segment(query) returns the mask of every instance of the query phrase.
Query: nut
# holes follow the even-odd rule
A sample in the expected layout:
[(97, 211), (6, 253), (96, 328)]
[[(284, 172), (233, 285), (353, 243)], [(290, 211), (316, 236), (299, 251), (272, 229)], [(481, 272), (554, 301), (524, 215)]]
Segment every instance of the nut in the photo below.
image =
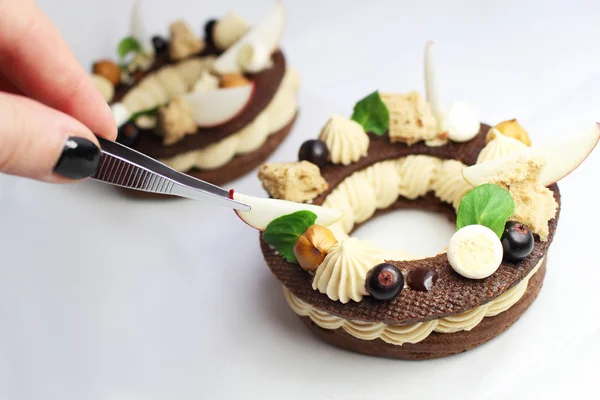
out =
[(220, 82), (220, 88), (231, 88), (249, 85), (251, 82), (247, 79), (241, 74), (235, 73), (227, 74), (222, 75)]
[[(531, 140), (526, 130), (518, 123), (517, 119), (511, 119), (513, 120), (508, 120), (498, 123), (494, 128), (504, 135), (515, 139), (520, 141), (526, 145), (531, 147)], [(493, 130), (491, 130), (486, 139), (486, 143), (494, 139)]]
[(310, 272), (315, 272), (325, 258), (329, 249), (339, 242), (328, 228), (318, 225), (312, 225), (298, 238), (294, 246), (293, 250), (298, 262), (303, 269)]
[(121, 70), (119, 66), (114, 62), (110, 60), (106, 59), (94, 63), (93, 68), (93, 72), (94, 74), (102, 76), (107, 79), (115, 86), (120, 82), (121, 78)]
[(178, 21), (170, 25), (170, 38), (171, 40), (169, 48), (169, 52), (171, 60), (182, 60), (188, 57), (199, 53), (203, 51), (206, 45), (205, 42), (197, 37), (189, 26), (185, 21)]
[(111, 82), (103, 76), (98, 75), (92, 73), (91, 78), (96, 88), (101, 94), (103, 98), (107, 103), (111, 102), (114, 96), (115, 89)]

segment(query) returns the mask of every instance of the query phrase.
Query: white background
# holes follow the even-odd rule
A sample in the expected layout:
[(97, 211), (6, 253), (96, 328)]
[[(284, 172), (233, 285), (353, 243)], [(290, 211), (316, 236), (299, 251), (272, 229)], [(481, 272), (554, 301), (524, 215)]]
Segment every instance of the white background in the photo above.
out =
[[(418, 399), (580, 398), (597, 387), (597, 363), (600, 357), (598, 214), (600, 155), (599, 149), (579, 169), (561, 183), (564, 210), (549, 258), (547, 278), (539, 298), (515, 326), (489, 344), (462, 355), (428, 362), (407, 362), (371, 358), (339, 350), (315, 340), (285, 304), (281, 290), (262, 260), (256, 232), (239, 222), (230, 210), (210, 208), (194, 201), (134, 201), (105, 186), (90, 182), (68, 186), (53, 186), (0, 175), (0, 399), (86, 400), (243, 399), (386, 399), (413, 396)], [(600, 119), (599, 2), (501, 1), (338, 1), (286, 0), (290, 12), (282, 47), (303, 78), (300, 119), (292, 135), (271, 159), (292, 161), (302, 140), (316, 136), (330, 113), (349, 114), (355, 101), (372, 90), (423, 90), (422, 70), (423, 46), (428, 39), (435, 39), (440, 81), (446, 101), (465, 100), (476, 106), (486, 123), (518, 117), (536, 142), (569, 134)], [(96, 58), (114, 56), (116, 42), (126, 34), (130, 1), (39, 0), (40, 6), (51, 16), (86, 68)], [(434, 252), (444, 246), (452, 230), (440, 217), (416, 212), (399, 212), (390, 216), (393, 225), (376, 219), (359, 233), (363, 238), (409, 250)], [(145, 14), (152, 32), (166, 32), (169, 21), (182, 16), (199, 29), (206, 18), (234, 9), (254, 22), (269, 9), (270, 1), (146, 0)], [(254, 173), (230, 185), (243, 193), (263, 195)]]

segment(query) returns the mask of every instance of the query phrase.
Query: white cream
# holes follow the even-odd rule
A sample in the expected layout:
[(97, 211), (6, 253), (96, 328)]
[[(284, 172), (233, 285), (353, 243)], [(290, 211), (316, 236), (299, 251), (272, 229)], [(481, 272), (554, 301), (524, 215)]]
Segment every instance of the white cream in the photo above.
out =
[(417, 343), (426, 339), (433, 332), (444, 333), (452, 333), (460, 331), (469, 331), (476, 327), (484, 318), (495, 316), (511, 308), (522, 298), (526, 291), (529, 281), (542, 265), (544, 259), (542, 258), (530, 273), (519, 283), (501, 295), (487, 303), (463, 313), (429, 321), (403, 325), (390, 325), (378, 322), (351, 321), (319, 310), (299, 299), (284, 287), (284, 295), (291, 309), (300, 316), (309, 317), (315, 324), (324, 329), (333, 330), (341, 328), (352, 336), (362, 340), (368, 340), (381, 339), (387, 343), (400, 346), (406, 343)]
[(496, 129), (493, 128), (489, 131), (493, 138), (487, 144), (480, 152), (477, 159), (477, 164), (480, 164), (484, 162), (494, 160), (526, 149), (527, 147), (524, 143), (516, 139), (504, 135)]
[(237, 155), (249, 153), (256, 150), (264, 144), (270, 135), (281, 129), (291, 122), (298, 110), (297, 93), (298, 77), (295, 71), (289, 67), (274, 97), (267, 107), (249, 124), (237, 132), (220, 141), (201, 149), (180, 154), (170, 158), (161, 159), (160, 161), (173, 168), (180, 171), (187, 171), (193, 168), (210, 169), (218, 168), (226, 164)]
[(442, 163), (437, 173), (431, 182), (431, 188), (437, 197), (450, 204), (457, 210), (462, 199), (466, 193), (472, 189), (472, 186), (466, 181), (462, 175), (462, 171), (467, 167), (459, 161), (455, 160), (445, 160)]
[(368, 243), (355, 238), (350, 238), (336, 244), (329, 250), (327, 255), (316, 271), (312, 285), (313, 289), (325, 294), (332, 300), (347, 303), (351, 300), (358, 302), (368, 293), (365, 288), (365, 281), (368, 271), (375, 266), (384, 262), (383, 254), (376, 248)]
[(344, 117), (332, 115), (320, 132), (319, 139), (324, 142), (329, 150), (332, 163), (337, 164), (347, 165), (358, 160), (367, 154), (370, 141), (362, 126), (356, 122)]

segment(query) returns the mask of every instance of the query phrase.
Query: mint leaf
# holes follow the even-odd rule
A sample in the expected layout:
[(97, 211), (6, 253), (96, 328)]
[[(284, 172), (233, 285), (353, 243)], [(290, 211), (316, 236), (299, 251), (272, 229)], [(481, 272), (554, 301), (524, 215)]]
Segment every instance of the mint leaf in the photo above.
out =
[(161, 106), (160, 105), (149, 109), (138, 111), (140, 112), (133, 113), (129, 119), (129, 120), (134, 121), (139, 117), (142, 116), (153, 116), (157, 115), (158, 111)]
[(515, 203), (509, 192), (502, 188), (492, 184), (485, 184), (477, 187), (468, 192), (463, 198), (460, 203), (457, 215), (457, 231), (463, 227), (476, 224), (485, 226), (489, 228), (501, 237), (506, 223), (508, 219), (514, 212)]
[(351, 119), (363, 126), (365, 132), (371, 132), (381, 137), (388, 130), (389, 120), (389, 111), (380, 96), (378, 91), (375, 91), (356, 103)]
[(118, 55), (120, 59), (124, 59), (126, 56), (132, 52), (138, 52), (141, 50), (141, 46), (139, 42), (133, 36), (128, 36), (120, 41), (117, 48)]
[(293, 263), (297, 263), (293, 248), (298, 237), (302, 235), (310, 226), (314, 224), (317, 218), (316, 214), (310, 211), (303, 210), (282, 216), (272, 221), (266, 228), (263, 234), (263, 239), (267, 243), (275, 247), (278, 252), (288, 261)]

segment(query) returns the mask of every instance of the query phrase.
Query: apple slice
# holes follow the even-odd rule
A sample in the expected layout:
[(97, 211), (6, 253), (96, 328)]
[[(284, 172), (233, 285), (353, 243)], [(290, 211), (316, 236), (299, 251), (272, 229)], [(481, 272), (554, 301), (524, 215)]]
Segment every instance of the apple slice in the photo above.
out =
[(540, 183), (546, 186), (553, 184), (566, 176), (580, 165), (594, 149), (600, 139), (600, 122), (593, 127), (576, 135), (569, 135), (542, 145), (527, 148), (519, 152), (510, 154), (504, 157), (469, 167), (463, 170), (463, 175), (466, 181), (472, 185), (477, 186), (488, 182), (505, 168), (506, 163), (517, 159), (523, 156), (527, 157), (538, 156), (544, 157), (547, 163), (540, 176)]
[(249, 103), (254, 93), (254, 82), (248, 85), (237, 87), (192, 92), (180, 96), (192, 111), (195, 121), (199, 127), (208, 127), (220, 125), (230, 120), (242, 112)]
[(424, 64), (425, 81), (426, 99), (430, 105), (434, 116), (438, 122), (444, 120), (444, 108), (442, 104), (436, 77), (433, 53), (433, 40), (426, 43), (425, 54), (425, 66)]
[(246, 212), (235, 210), (236, 214), (248, 225), (260, 231), (264, 231), (271, 221), (281, 216), (304, 210), (314, 212), (317, 216), (316, 225), (328, 226), (341, 219), (343, 215), (343, 211), (335, 209), (318, 206), (275, 199), (265, 198), (259, 198), (238, 193), (231, 189), (230, 196), (233, 199), (251, 206), (251, 210)]
[(262, 47), (270, 54), (274, 52), (277, 48), (282, 34), (285, 22), (285, 9), (283, 3), (279, 0), (277, 0), (274, 7), (267, 16), (214, 61), (213, 69), (220, 74), (233, 73), (237, 73), (241, 72), (241, 67), (239, 62), (240, 52), (248, 43), (253, 44), (260, 43)]
[(145, 54), (152, 55), (155, 53), (153, 44), (152, 43), (150, 37), (147, 33), (147, 29), (141, 14), (141, 0), (136, 0), (133, 6), (130, 23), (130, 30), (131, 36), (135, 38), (141, 46), (142, 50)]

